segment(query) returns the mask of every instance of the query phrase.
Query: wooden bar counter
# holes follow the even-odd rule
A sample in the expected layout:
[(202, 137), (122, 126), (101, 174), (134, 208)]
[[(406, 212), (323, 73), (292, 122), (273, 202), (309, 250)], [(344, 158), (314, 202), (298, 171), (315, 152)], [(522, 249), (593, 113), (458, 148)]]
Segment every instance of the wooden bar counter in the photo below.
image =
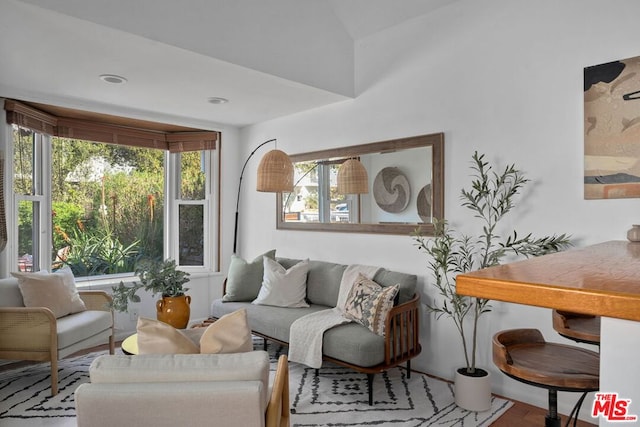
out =
[[(610, 241), (594, 245), (493, 267), (457, 276), (457, 291), (461, 294), (509, 302), (601, 316), (600, 347), (600, 391), (615, 393), (631, 402), (628, 414), (640, 417), (640, 388), (637, 383), (640, 376), (640, 301), (640, 243), (632, 243), (625, 241)], [(619, 425), (616, 420), (609, 420), (601, 414), (597, 419), (591, 418), (592, 422), (597, 422), (600, 427)], [(584, 406), (590, 408), (593, 403), (593, 397), (586, 401)], [(537, 328), (542, 325), (530, 325)]]
[(640, 243), (633, 243), (626, 241), (610, 241), (590, 246), (497, 266), (457, 276), (456, 285), (459, 294), (528, 305), (559, 309), (574, 312), (636, 321), (640, 321)]

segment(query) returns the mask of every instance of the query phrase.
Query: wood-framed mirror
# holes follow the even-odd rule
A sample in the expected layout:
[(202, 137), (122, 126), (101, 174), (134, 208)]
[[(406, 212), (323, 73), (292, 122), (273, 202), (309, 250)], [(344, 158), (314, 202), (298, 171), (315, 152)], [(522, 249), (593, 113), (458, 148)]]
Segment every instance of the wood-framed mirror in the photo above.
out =
[[(409, 234), (419, 228), (422, 235), (432, 235), (434, 230), (433, 218), (444, 219), (444, 133), (436, 133), (352, 146), (290, 155), (295, 171), (294, 192), (276, 194), (277, 229), (295, 230), (401, 234)], [(364, 165), (368, 175), (368, 193), (345, 195), (337, 194), (337, 172), (341, 164), (349, 158), (357, 158)]]

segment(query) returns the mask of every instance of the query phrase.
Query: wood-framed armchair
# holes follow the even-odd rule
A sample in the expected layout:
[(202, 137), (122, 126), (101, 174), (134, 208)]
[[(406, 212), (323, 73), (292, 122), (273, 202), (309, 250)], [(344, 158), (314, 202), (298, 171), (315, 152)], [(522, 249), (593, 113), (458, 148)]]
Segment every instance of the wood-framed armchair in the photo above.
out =
[(57, 318), (48, 307), (25, 307), (19, 287), (17, 278), (0, 279), (0, 359), (51, 362), (51, 395), (56, 395), (58, 391), (58, 360), (81, 350), (109, 342), (110, 353), (114, 354), (114, 320), (113, 311), (108, 307), (112, 297), (104, 291), (79, 291), (80, 296), (88, 310)]

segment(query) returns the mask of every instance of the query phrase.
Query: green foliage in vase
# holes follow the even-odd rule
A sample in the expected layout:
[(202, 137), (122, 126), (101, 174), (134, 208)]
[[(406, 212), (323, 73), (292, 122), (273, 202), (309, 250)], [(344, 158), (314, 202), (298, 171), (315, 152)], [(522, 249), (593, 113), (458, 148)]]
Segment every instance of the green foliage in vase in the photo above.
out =
[(113, 300), (111, 306), (116, 310), (122, 312), (127, 312), (129, 302), (137, 303), (141, 301), (137, 291), (141, 289), (151, 292), (153, 296), (160, 294), (163, 296), (172, 297), (184, 295), (188, 288), (184, 288), (184, 284), (190, 281), (188, 273), (177, 269), (176, 261), (169, 259), (162, 261), (144, 260), (138, 263), (135, 268), (135, 274), (139, 277), (139, 282), (135, 282), (131, 285), (126, 285), (121, 281), (118, 286), (112, 286), (112, 296)]
[[(560, 251), (572, 245), (566, 234), (538, 237), (534, 237), (531, 233), (523, 235), (514, 230), (505, 238), (500, 235), (498, 226), (503, 218), (514, 209), (517, 196), (529, 181), (515, 165), (509, 165), (500, 173), (496, 173), (491, 165), (484, 160), (484, 156), (475, 152), (472, 157), (472, 181), (469, 189), (462, 189), (460, 196), (462, 206), (470, 210), (474, 217), (480, 220), (481, 227), (475, 236), (464, 235), (455, 230), (444, 220), (436, 220), (434, 237), (425, 237), (416, 232), (412, 234), (417, 248), (429, 256), (428, 267), (434, 279), (433, 285), (437, 293), (432, 304), (426, 304), (429, 311), (435, 313), (437, 320), (443, 316), (452, 319), (461, 339), (466, 365), (466, 373), (473, 374), (476, 369), (477, 337), (478, 321), (482, 315), (491, 311), (490, 300), (456, 294), (456, 276), (460, 274), (500, 264), (508, 255), (528, 257), (537, 256)], [(471, 340), (469, 344), (469, 336), (467, 316), (471, 317)]]

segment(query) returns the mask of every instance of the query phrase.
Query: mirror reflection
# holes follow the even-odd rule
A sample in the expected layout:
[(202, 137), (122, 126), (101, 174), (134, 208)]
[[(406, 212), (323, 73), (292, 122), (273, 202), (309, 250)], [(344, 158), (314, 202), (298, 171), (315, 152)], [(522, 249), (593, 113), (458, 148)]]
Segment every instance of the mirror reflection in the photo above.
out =
[[(420, 227), (423, 233), (428, 234), (433, 230), (433, 218), (443, 218), (443, 185), (444, 135), (439, 133), (309, 153), (291, 155), (295, 170), (294, 191), (277, 196), (278, 228), (287, 229), (407, 234)], [(337, 189), (338, 171), (342, 163), (351, 158), (357, 158), (366, 169), (368, 176), (368, 192), (364, 194), (340, 194)]]

